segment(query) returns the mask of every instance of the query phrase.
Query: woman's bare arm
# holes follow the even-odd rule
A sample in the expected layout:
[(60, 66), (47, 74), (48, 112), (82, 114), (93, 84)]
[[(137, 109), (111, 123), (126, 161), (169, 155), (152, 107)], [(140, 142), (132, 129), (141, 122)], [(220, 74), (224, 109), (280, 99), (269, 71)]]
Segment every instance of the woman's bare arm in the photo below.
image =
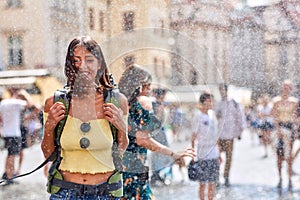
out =
[(54, 150), (55, 149), (54, 140), (54, 130), (58, 122), (63, 119), (65, 112), (65, 107), (63, 103), (59, 102), (57, 102), (54, 104), (53, 100), (53, 96), (47, 99), (45, 103), (44, 110), (45, 116), (48, 118), (44, 120), (45, 122), (44, 129), (44, 133), (41, 145), (42, 150), (45, 158), (49, 157)]

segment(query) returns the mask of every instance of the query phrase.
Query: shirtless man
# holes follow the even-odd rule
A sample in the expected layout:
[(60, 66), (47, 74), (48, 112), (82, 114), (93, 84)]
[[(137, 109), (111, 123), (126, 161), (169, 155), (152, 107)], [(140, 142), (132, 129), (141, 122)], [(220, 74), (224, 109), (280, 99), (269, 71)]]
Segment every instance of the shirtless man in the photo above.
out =
[(277, 160), (277, 164), (279, 176), (279, 182), (277, 187), (280, 189), (282, 188), (282, 164), (285, 159), (288, 167), (288, 175), (289, 179), (288, 184), (288, 189), (291, 190), (292, 188), (292, 184), (291, 180), (292, 174), (292, 165), (293, 161), (292, 152), (294, 141), (296, 137), (295, 132), (296, 128), (297, 108), (297, 99), (291, 96), (292, 87), (292, 83), (288, 80), (283, 82), (281, 90), (281, 95), (274, 98), (274, 105), (272, 110), (272, 114), (274, 118), (274, 124), (277, 135), (278, 142), (276, 146)]

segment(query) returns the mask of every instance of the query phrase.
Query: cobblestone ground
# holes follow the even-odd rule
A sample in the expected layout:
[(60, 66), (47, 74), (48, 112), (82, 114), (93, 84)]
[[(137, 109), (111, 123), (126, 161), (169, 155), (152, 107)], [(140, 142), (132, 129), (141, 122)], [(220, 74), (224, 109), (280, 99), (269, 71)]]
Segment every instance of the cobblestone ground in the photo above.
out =
[[(217, 191), (215, 199), (226, 200), (296, 200), (300, 199), (300, 179), (299, 172), (300, 158), (295, 159), (294, 169), (297, 174), (292, 179), (294, 187), (290, 193), (287, 189), (286, 164), (284, 165), (283, 174), (283, 187), (282, 191), (278, 191), (276, 187), (278, 179), (276, 168), (276, 159), (270, 147), (270, 153), (268, 158), (262, 160), (263, 151), (263, 147), (258, 144), (257, 138), (252, 139), (248, 132), (243, 134), (242, 140), (235, 143), (235, 148), (231, 173), (231, 188), (225, 188), (222, 184), (224, 180), (220, 179), (221, 185)], [(42, 169), (33, 174), (22, 178), (18, 179), (18, 185), (0, 186), (0, 200), (38, 200), (49, 199), (49, 196), (46, 192), (46, 179)], [(198, 183), (189, 181), (187, 176), (185, 167), (180, 173), (178, 166), (174, 164), (173, 169), (173, 180), (170, 186), (161, 185), (152, 187), (157, 200), (168, 200), (172, 199), (181, 200), (191, 200), (198, 199)], [(22, 168), (22, 172), (27, 172), (42, 162), (43, 157), (38, 143), (32, 147), (25, 150), (24, 166)], [(6, 150), (0, 151), (0, 173), (3, 174), (4, 164), (4, 160), (6, 156)], [(178, 149), (182, 149), (188, 146), (188, 141), (173, 142), (172, 147)], [(300, 146), (300, 142), (296, 141), (296, 146)]]

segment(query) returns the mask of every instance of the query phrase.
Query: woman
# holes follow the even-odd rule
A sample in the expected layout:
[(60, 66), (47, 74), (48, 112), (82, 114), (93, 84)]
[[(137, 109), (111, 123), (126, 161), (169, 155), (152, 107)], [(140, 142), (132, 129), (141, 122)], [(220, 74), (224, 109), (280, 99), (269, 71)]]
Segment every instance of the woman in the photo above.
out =
[[(57, 186), (61, 188), (57, 193), (51, 194), (50, 199), (76, 199), (80, 198), (85, 199), (117, 199), (108, 188), (108, 182), (115, 171), (112, 155), (112, 147), (113, 139), (110, 127), (109, 122), (113, 124), (118, 131), (117, 139), (120, 155), (124, 152), (128, 144), (126, 121), (126, 117), (128, 112), (127, 101), (123, 95), (120, 95), (120, 109), (113, 104), (104, 102), (104, 92), (113, 88), (109, 80), (109, 76), (107, 67), (100, 47), (97, 42), (89, 37), (76, 37), (70, 43), (68, 47), (64, 71), (69, 87), (70, 103), (68, 115), (65, 125), (60, 138), (62, 160), (58, 168), (58, 170), (63, 177), (63, 181), (57, 181)], [(46, 100), (44, 108), (45, 121), (44, 134), (41, 147), (45, 157), (47, 157), (55, 150), (54, 135), (55, 128), (59, 121), (63, 119), (67, 109), (63, 103), (53, 101), (53, 95)]]
[(141, 199), (145, 200), (152, 199), (153, 194), (149, 185), (149, 167), (145, 165), (147, 159), (146, 155), (148, 149), (155, 152), (170, 156), (175, 160), (179, 160), (182, 161), (183, 156), (189, 156), (193, 157), (194, 153), (193, 149), (188, 149), (181, 153), (176, 153), (166, 146), (159, 143), (152, 138), (151, 139), (150, 133), (160, 128), (160, 122), (153, 113), (152, 106), (152, 102), (148, 96), (150, 92), (152, 78), (149, 72), (134, 64), (126, 68), (119, 82), (119, 86), (120, 92), (124, 94), (127, 97), (129, 105), (128, 130), (129, 144), (123, 157), (123, 163), (126, 171), (123, 173), (124, 179), (124, 199)]

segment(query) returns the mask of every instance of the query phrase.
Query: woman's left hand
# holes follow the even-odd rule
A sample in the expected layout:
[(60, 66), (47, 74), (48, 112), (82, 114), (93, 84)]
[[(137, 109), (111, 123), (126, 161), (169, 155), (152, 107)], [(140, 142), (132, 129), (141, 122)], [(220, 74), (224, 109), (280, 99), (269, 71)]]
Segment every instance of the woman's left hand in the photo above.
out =
[(123, 132), (126, 132), (126, 125), (122, 117), (123, 116), (123, 112), (120, 108), (116, 107), (113, 103), (105, 103), (103, 104), (104, 118), (110, 122), (119, 130)]
[(192, 158), (193, 160), (196, 156), (196, 154), (194, 148), (189, 148), (185, 149), (183, 152), (179, 152), (173, 153), (173, 155), (172, 156), (175, 161), (177, 161), (181, 162), (183, 157), (187, 156)]

